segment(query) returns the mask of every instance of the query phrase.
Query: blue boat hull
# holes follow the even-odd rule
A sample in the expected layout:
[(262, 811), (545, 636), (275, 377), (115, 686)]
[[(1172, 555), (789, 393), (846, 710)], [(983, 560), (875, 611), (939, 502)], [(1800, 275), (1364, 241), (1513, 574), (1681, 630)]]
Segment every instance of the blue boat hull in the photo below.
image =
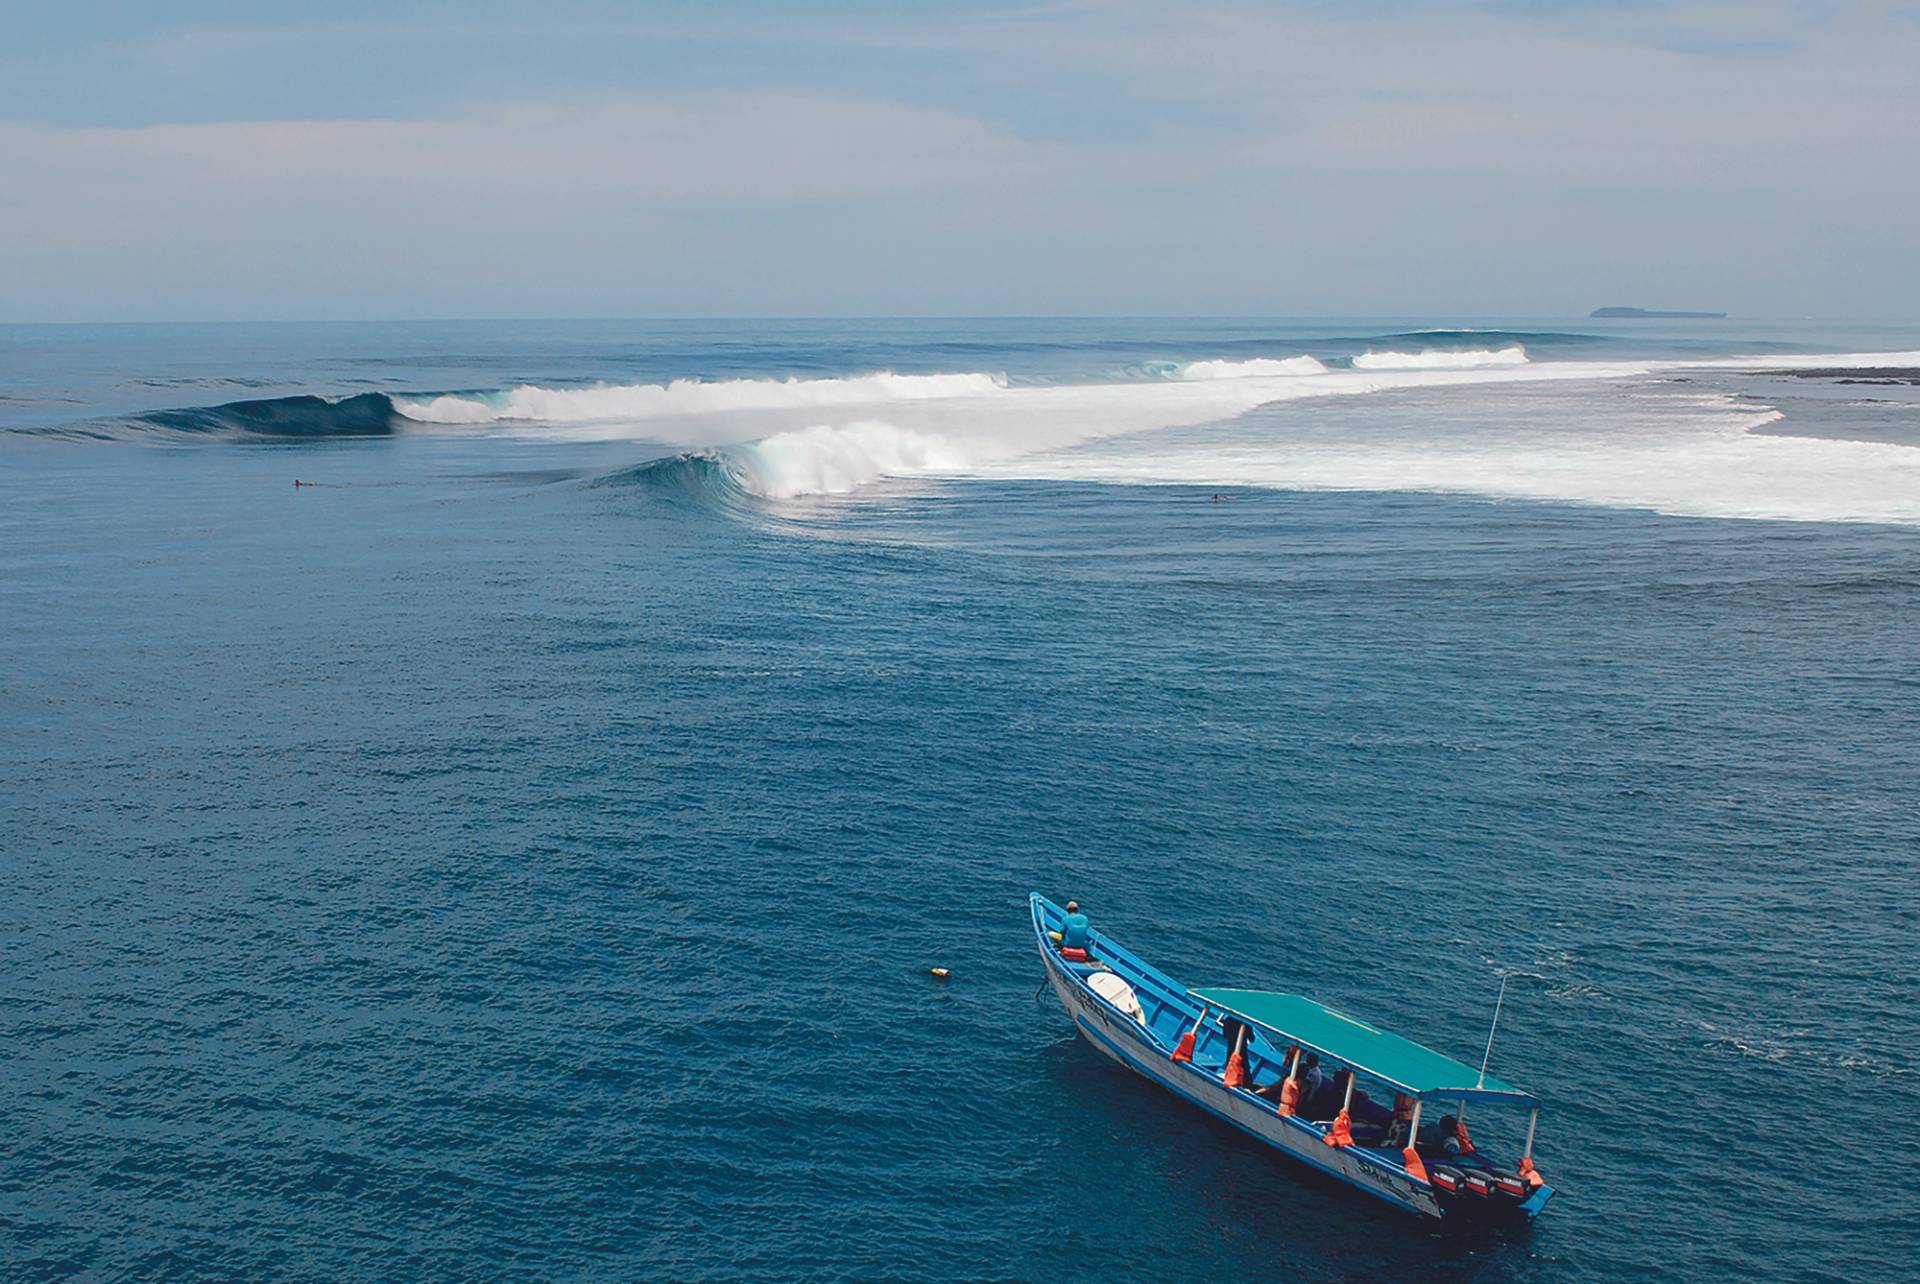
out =
[[(1206, 1031), (1192, 1062), (1175, 1062), (1171, 1055), (1180, 1031), (1191, 1028), (1202, 1010), (1183, 987), (1103, 937), (1096, 948), (1100, 962), (1132, 988), (1143, 1009), (1140, 1018), (1123, 1011), (1094, 990), (1088, 982), (1097, 969), (1064, 961), (1046, 934), (1059, 923), (1061, 911), (1037, 894), (1031, 901), (1037, 947), (1050, 985), (1081, 1034), (1100, 1052), (1268, 1146), (1402, 1210), (1433, 1220), (1454, 1219), (1528, 1221), (1544, 1207), (1552, 1192), (1545, 1186), (1524, 1201), (1494, 1201), (1470, 1195), (1445, 1196), (1379, 1151), (1326, 1145), (1323, 1126), (1278, 1113), (1273, 1103), (1245, 1091), (1226, 1087), (1219, 1071), (1226, 1053), (1217, 1031)], [(1277, 1062), (1280, 1053), (1264, 1046), (1253, 1053)]]

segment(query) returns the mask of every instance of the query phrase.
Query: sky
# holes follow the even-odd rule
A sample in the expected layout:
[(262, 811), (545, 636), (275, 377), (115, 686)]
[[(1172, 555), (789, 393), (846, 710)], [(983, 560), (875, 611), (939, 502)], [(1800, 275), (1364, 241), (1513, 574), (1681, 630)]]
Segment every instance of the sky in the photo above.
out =
[(0, 46), (0, 321), (536, 317), (950, 315), (1557, 316), (1608, 304), (1714, 309), (1764, 317), (1920, 317), (1920, 0), (1413, 4), (1389, 0), (879, 4), (405, 3), (73, 3), (14, 13)]

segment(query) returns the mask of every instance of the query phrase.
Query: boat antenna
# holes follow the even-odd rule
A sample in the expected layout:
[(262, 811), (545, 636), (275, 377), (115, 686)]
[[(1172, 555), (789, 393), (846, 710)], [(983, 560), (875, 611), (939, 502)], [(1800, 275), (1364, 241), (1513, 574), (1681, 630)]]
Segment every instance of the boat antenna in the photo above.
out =
[(1503, 973), (1501, 977), (1501, 984), (1496, 1003), (1496, 1008), (1490, 1028), (1488, 1039), (1476, 1087), (1484, 1087), (1485, 1079), (1498, 1022), (1504, 998), (1504, 992), (1507, 986), (1508, 977)]

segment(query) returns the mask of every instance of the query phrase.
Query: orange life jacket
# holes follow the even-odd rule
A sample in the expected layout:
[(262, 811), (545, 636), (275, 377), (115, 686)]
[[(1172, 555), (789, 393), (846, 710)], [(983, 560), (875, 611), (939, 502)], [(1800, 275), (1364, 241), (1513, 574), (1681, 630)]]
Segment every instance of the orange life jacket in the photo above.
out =
[(1456, 1121), (1455, 1128), (1455, 1135), (1460, 1147), (1460, 1153), (1464, 1154), (1475, 1153), (1475, 1148), (1470, 1139), (1467, 1128), (1463, 1121)]
[(1530, 1187), (1537, 1188), (1544, 1185), (1544, 1179), (1538, 1172), (1530, 1158), (1523, 1157), (1518, 1166), (1518, 1171), (1526, 1180)]
[(1350, 1116), (1348, 1110), (1342, 1109), (1332, 1123), (1324, 1139), (1326, 1144), (1333, 1147), (1347, 1147), (1355, 1144), (1350, 1130)]
[(1225, 1086), (1229, 1088), (1242, 1088), (1247, 1085), (1248, 1071), (1245, 1055), (1235, 1050), (1229, 1058), (1224, 1075)]
[(1409, 1175), (1419, 1181), (1426, 1182), (1430, 1180), (1423, 1162), (1414, 1146), (1410, 1145), (1403, 1152), (1403, 1160), (1404, 1166)]
[(1296, 1111), (1300, 1088), (1299, 1082), (1295, 1078), (1289, 1077), (1283, 1083), (1277, 1111), (1280, 1116), (1292, 1116)]

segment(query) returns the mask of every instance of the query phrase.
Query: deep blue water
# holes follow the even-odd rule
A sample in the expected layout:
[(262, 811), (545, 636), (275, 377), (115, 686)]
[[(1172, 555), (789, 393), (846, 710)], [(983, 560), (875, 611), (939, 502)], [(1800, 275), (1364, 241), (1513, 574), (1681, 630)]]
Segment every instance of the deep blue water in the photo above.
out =
[[(179, 448), (41, 439), (0, 441), (0, 1109), (0, 1260), (9, 1278), (404, 1277), (1692, 1280), (1912, 1278), (1920, 1253), (1906, 1158), (1920, 1151), (1920, 648), (1920, 527), (1718, 519), (1452, 494), (1205, 487), (939, 477), (778, 505), (708, 488), (639, 440), (505, 439), (482, 433)], [(1434, 1234), (1293, 1168), (1098, 1057), (1037, 987), (1024, 897), (1078, 896), (1101, 926), (1184, 980), (1299, 990), (1472, 1060), (1502, 971), (1512, 976), (1493, 1067), (1546, 1099), (1537, 1157), (1562, 1195), (1530, 1235), (1489, 1241)], [(142, 378), (334, 393), (356, 359), (408, 391), (506, 387), (516, 381), (978, 369), (1070, 382), (1105, 361), (1198, 358), (1233, 335), (1146, 321), (1082, 334), (1051, 364), (995, 326), (818, 324), (813, 363), (718, 351), (711, 333), (662, 326), (684, 350), (617, 329), (477, 327), (459, 379), (444, 327), (260, 331), (208, 341), (204, 327), (42, 330), (5, 339), (14, 426), (88, 417), (226, 400), (205, 387), (139, 399)]]

